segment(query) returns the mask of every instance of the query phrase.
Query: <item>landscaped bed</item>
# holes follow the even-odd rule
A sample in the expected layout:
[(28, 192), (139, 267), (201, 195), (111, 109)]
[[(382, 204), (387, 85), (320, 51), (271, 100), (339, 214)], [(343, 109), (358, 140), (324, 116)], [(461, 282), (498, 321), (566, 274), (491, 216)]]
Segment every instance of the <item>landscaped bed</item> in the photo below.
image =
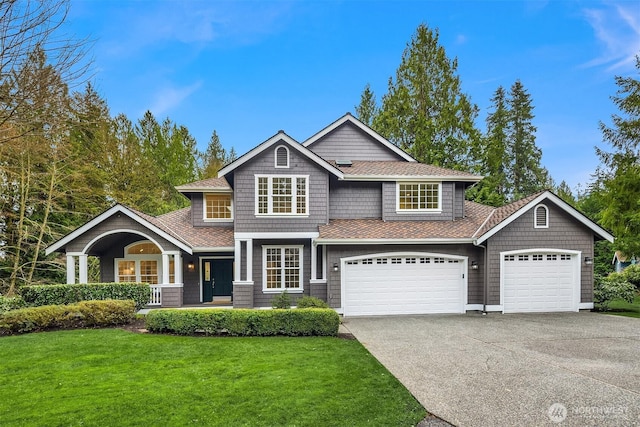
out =
[(640, 318), (640, 291), (635, 296), (633, 302), (630, 303), (626, 301), (620, 299), (614, 300), (609, 304), (609, 311), (605, 312), (608, 314), (620, 315), (622, 316)]
[(263, 425), (415, 425), (427, 414), (408, 391), (356, 341), (330, 337), (205, 338), (133, 333), (118, 329), (47, 332), (0, 338), (0, 419), (3, 425)]

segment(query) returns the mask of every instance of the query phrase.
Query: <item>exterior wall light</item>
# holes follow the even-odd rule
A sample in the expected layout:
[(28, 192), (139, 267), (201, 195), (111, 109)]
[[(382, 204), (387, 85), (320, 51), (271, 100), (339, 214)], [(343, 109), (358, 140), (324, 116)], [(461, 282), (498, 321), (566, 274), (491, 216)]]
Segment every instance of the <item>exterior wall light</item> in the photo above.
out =
[(339, 271), (339, 267), (338, 263), (334, 263), (333, 266), (333, 270), (334, 272), (338, 272)]
[(477, 270), (479, 269), (479, 265), (478, 265), (477, 261), (471, 261), (471, 269), (473, 270)]
[(190, 261), (187, 265), (188, 270), (190, 271), (194, 271), (195, 269), (195, 265), (193, 261)]
[(590, 257), (585, 257), (584, 260), (585, 265), (592, 265), (593, 263), (593, 259)]

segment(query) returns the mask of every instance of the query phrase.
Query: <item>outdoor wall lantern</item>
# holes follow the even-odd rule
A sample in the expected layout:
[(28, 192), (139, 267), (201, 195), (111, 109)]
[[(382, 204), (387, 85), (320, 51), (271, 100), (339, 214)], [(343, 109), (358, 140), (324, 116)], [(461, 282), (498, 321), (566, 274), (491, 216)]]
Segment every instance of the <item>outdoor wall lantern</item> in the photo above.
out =
[(587, 265), (592, 265), (593, 263), (593, 259), (590, 257), (585, 257), (584, 259), (584, 263)]
[(190, 261), (187, 265), (188, 270), (190, 271), (194, 271), (195, 269), (195, 265), (193, 261)]
[(479, 269), (479, 265), (478, 265), (477, 261), (471, 261), (471, 269), (473, 270), (477, 270)]
[(333, 270), (334, 272), (338, 272), (339, 271), (339, 267), (338, 263), (334, 263), (333, 266)]

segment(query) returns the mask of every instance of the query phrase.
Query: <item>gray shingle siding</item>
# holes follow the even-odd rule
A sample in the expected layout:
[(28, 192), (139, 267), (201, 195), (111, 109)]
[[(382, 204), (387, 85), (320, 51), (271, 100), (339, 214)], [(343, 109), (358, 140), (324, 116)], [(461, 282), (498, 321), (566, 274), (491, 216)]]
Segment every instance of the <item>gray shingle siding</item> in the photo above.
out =
[(455, 218), (464, 218), (464, 208), (465, 192), (465, 188), (464, 184), (460, 183), (456, 183), (455, 186), (454, 209)]
[[(534, 228), (534, 209), (531, 209), (489, 239), (486, 244), (488, 253), (488, 305), (500, 305), (500, 253), (514, 250), (542, 248), (572, 250), (582, 251), (582, 259), (586, 256), (593, 257), (593, 245), (594, 241), (593, 232), (578, 222), (567, 213), (548, 200), (541, 202), (549, 208), (549, 228)], [(581, 261), (581, 302), (593, 302), (593, 269), (591, 265), (586, 265)]]
[[(329, 188), (327, 171), (292, 149), (290, 149), (290, 167), (285, 169), (275, 168), (274, 163), (274, 149), (280, 145), (276, 144), (268, 149), (237, 169), (234, 173), (235, 232), (317, 232), (318, 225), (327, 223), (328, 219), (327, 201)], [(256, 175), (309, 175), (308, 190), (308, 197), (309, 215), (304, 217), (290, 216), (272, 217), (255, 215), (255, 195)]]
[[(347, 246), (334, 245), (327, 248), (327, 266), (331, 266), (337, 262), (339, 266), (341, 258), (380, 253), (397, 252), (419, 252), (445, 254), (464, 256), (468, 256), (469, 266), (472, 261), (476, 261), (480, 267), (478, 270), (468, 270), (468, 299), (467, 304), (481, 304), (483, 293), (483, 276), (484, 254), (481, 248), (470, 245), (369, 245)], [(341, 271), (335, 272), (328, 267), (327, 295), (329, 305), (334, 308), (341, 308)]]
[(404, 159), (372, 138), (354, 125), (346, 122), (307, 148), (326, 160), (352, 160), (375, 161), (396, 161)]
[(204, 221), (204, 212), (203, 208), (204, 194), (202, 193), (195, 193), (191, 195), (191, 209), (192, 223), (194, 227), (214, 227), (219, 226), (228, 227), (232, 224), (232, 220), (226, 221)]
[(442, 196), (442, 211), (439, 213), (424, 213), (398, 214), (396, 210), (396, 196), (397, 182), (382, 182), (383, 200), (383, 220), (388, 221), (397, 221), (420, 220), (424, 221), (439, 220), (450, 220), (454, 219), (454, 194), (455, 184), (452, 182), (443, 182), (441, 186)]
[(382, 190), (381, 183), (377, 182), (338, 181), (335, 177), (330, 179), (330, 186), (329, 215), (330, 219), (382, 218)]

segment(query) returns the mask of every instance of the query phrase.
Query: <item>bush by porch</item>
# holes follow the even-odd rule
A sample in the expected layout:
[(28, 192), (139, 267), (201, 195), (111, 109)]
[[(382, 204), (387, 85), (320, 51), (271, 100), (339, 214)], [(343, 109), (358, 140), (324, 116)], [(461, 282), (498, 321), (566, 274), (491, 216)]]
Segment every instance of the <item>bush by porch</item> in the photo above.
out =
[(35, 306), (69, 304), (73, 304), (81, 301), (96, 300), (105, 300), (109, 299), (118, 300), (133, 300), (137, 309), (141, 309), (149, 303), (151, 292), (148, 284), (140, 283), (94, 283), (88, 284), (72, 284), (38, 285), (25, 286), (20, 289), (20, 293), (27, 306)]

